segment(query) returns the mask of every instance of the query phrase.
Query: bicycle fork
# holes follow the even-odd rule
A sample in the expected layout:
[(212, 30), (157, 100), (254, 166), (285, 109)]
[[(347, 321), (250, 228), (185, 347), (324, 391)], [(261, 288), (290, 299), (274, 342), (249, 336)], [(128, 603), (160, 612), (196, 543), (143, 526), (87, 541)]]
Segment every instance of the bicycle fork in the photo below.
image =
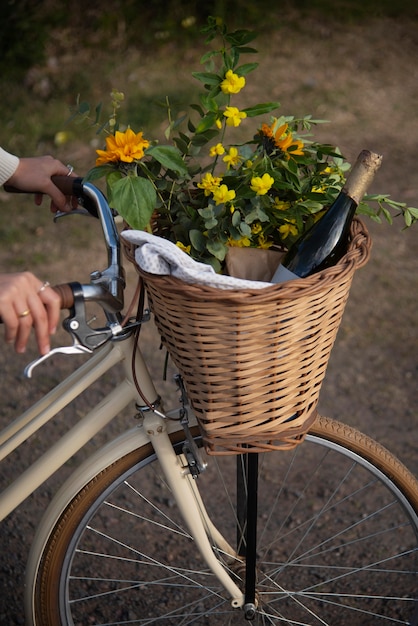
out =
[(177, 504), (190, 533), (207, 565), (223, 586), (231, 597), (231, 607), (245, 609), (245, 596), (213, 552), (209, 536), (222, 553), (228, 555), (236, 562), (240, 560), (239, 556), (212, 523), (208, 516), (196, 485), (196, 481), (191, 476), (187, 466), (183, 465), (179, 456), (175, 453), (167, 432), (165, 420), (154, 412), (149, 412), (144, 417), (144, 428), (152, 444), (168, 484), (173, 493)]

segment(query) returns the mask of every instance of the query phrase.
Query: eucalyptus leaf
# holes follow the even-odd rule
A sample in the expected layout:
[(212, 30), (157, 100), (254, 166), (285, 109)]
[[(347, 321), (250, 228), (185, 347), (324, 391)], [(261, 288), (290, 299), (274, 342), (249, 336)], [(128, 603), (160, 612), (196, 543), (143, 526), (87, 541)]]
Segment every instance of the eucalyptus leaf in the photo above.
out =
[(190, 241), (194, 249), (198, 251), (199, 252), (203, 252), (206, 248), (206, 239), (202, 233), (202, 232), (196, 229), (192, 229), (189, 233)]
[(251, 237), (252, 232), (250, 226), (244, 222), (241, 222), (240, 226), (239, 224), (239, 229), (241, 233), (244, 237)]
[(197, 210), (199, 214), (203, 219), (210, 219), (214, 217), (214, 210), (212, 206), (208, 206)]
[(227, 251), (227, 246), (224, 244), (218, 241), (210, 241), (210, 239), (207, 243), (207, 250), (216, 258), (220, 261), (222, 262), (225, 258)]

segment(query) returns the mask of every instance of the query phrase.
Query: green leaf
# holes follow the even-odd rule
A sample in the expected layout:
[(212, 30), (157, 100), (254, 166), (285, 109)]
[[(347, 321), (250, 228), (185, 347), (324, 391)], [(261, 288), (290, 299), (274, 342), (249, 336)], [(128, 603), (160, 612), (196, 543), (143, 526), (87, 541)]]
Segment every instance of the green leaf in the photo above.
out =
[(256, 32), (245, 29), (241, 29), (235, 31), (231, 33), (226, 34), (225, 38), (231, 45), (236, 46), (241, 46), (246, 44), (254, 40), (257, 36)]
[(219, 134), (219, 131), (216, 129), (212, 129), (210, 128), (198, 134), (197, 134), (192, 138), (191, 143), (194, 146), (200, 146), (204, 145)]
[[(200, 96), (200, 98), (201, 104), (209, 111), (213, 113), (217, 113), (219, 109), (218, 103), (217, 102), (214, 98), (209, 95), (204, 94)], [(202, 118), (204, 114), (205, 113), (202, 113)]]
[(177, 147), (180, 151), (182, 154), (187, 155), (189, 150), (189, 140), (185, 141), (182, 137), (174, 137), (173, 140)]
[(250, 47), (241, 47), (240, 45), (239, 49), (239, 53), (241, 54), (248, 53), (254, 54), (258, 53), (257, 49)]
[(259, 64), (257, 63), (249, 63), (238, 67), (235, 71), (237, 75), (242, 76), (244, 76), (253, 71), (257, 68)]
[(216, 114), (214, 113), (208, 113), (203, 118), (197, 126), (195, 131), (197, 135), (206, 131), (212, 127), (215, 123), (216, 119)]
[(407, 207), (405, 210), (405, 212), (407, 212), (412, 216), (414, 220), (418, 220), (418, 208), (412, 207)]
[(201, 106), (197, 104), (192, 104), (191, 103), (190, 108), (197, 111), (201, 117), (203, 117), (205, 113)]
[(248, 117), (252, 117), (265, 114), (270, 112), (280, 107), (280, 102), (269, 102), (267, 103), (259, 104), (252, 107), (246, 108), (242, 110), (247, 114)]
[(217, 85), (220, 83), (220, 79), (218, 75), (212, 73), (206, 72), (194, 72), (193, 71), (192, 76), (206, 85)]
[(128, 176), (120, 179), (111, 186), (110, 206), (118, 211), (118, 212), (132, 228), (141, 230), (145, 229), (149, 222), (156, 204), (156, 192), (151, 182), (145, 178), (134, 176)]
[(94, 124), (98, 124), (99, 123), (102, 109), (102, 103), (100, 103), (96, 106), (95, 111), (96, 115)]
[(178, 174), (186, 177), (188, 173), (187, 168), (182, 158), (180, 151), (175, 146), (163, 146), (157, 145), (146, 149), (144, 154), (151, 156), (167, 169), (172, 170)]
[(89, 114), (90, 112), (90, 106), (88, 102), (83, 101), (78, 104), (78, 113), (81, 115)]
[(200, 62), (203, 66), (206, 63), (215, 56), (217, 56), (218, 52), (213, 50), (210, 50), (201, 57)]
[(102, 165), (91, 168), (84, 178), (84, 182), (90, 182), (98, 179), (110, 173), (115, 169), (113, 165)]

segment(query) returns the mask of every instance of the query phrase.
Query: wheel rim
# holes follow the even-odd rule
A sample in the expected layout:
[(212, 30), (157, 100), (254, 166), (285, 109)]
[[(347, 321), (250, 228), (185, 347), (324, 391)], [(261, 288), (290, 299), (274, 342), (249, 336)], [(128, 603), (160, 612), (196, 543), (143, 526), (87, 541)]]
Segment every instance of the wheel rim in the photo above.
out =
[[(257, 590), (258, 610), (254, 624), (370, 624), (389, 623), (418, 624), (416, 590), (418, 519), (414, 509), (392, 481), (367, 461), (337, 444), (309, 434), (306, 442), (292, 453), (266, 453), (260, 460), (259, 534), (258, 543)], [(59, 608), (63, 624), (79, 624), (89, 614), (93, 624), (215, 624), (245, 624), (242, 612), (232, 608), (220, 585), (201, 564), (200, 558), (177, 514), (176, 506), (157, 471), (155, 457), (151, 455), (118, 478), (117, 496), (112, 483), (103, 495), (103, 504), (96, 502), (87, 510), (66, 550), (59, 585)], [(210, 458), (211, 473), (198, 479), (202, 497), (213, 520), (230, 542), (235, 543), (234, 486), (230, 497), (221, 493), (233, 481), (233, 458)], [(244, 576), (245, 570), (236, 557), (219, 552), (219, 557), (237, 580)]]

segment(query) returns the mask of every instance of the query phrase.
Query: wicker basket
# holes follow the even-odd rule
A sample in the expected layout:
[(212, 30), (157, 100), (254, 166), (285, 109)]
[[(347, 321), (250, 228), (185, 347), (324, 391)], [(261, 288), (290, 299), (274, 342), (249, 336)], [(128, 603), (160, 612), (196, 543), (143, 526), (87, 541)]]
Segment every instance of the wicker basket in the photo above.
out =
[[(185, 383), (191, 405), (201, 426), (205, 446), (209, 454), (230, 454), (292, 448), (302, 441), (313, 420), (322, 382), (347, 299), (354, 272), (367, 261), (371, 244), (369, 236), (362, 222), (356, 218), (352, 224), (349, 251), (338, 264), (308, 278), (255, 290), (223, 290), (184, 283), (174, 277), (150, 275), (137, 268), (144, 281), (159, 333)], [(132, 251), (127, 255), (132, 259)]]

